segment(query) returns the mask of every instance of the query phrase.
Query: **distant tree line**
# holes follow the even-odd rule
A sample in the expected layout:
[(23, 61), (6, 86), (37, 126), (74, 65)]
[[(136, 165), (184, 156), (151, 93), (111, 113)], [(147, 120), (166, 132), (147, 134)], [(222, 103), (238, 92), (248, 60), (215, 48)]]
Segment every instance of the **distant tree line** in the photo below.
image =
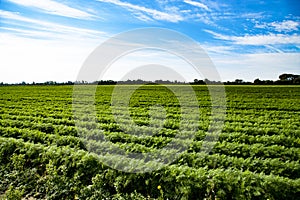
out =
[(74, 85), (74, 82), (70, 81), (64, 82), (48, 81), (41, 83), (31, 82), (33, 83), (27, 83), (24, 81), (20, 83), (6, 83), (0, 82), (0, 86), (11, 85)]
[(214, 84), (237, 85), (300, 85), (300, 75), (288, 74), (282, 74), (279, 76), (279, 80), (274, 81), (272, 80), (261, 80), (258, 78), (256, 79), (252, 82), (243, 81), (242, 79), (236, 79), (233, 81), (222, 82), (218, 81), (213, 81), (206, 79), (202, 80), (196, 79), (195, 78), (193, 82), (187, 82), (164, 80), (146, 81), (141, 79), (133, 80), (119, 81), (107, 80), (103, 80), (91, 82), (83, 81), (74, 81), (76, 82), (69, 81), (65, 82), (47, 81), (43, 83), (34, 83), (36, 82), (28, 83), (24, 82), (11, 84), (7, 83), (0, 82), (0, 86), (11, 85), (49, 85), (85, 85), (105, 85), (128, 84), (184, 84), (199, 85)]
[(224, 83), (224, 84), (233, 85), (242, 85), (240, 84), (249, 85), (286, 85), (300, 85), (300, 75), (288, 74), (282, 74), (279, 76), (279, 80), (274, 81), (272, 80), (261, 80), (258, 78), (256, 79), (252, 82), (244, 82), (243, 80), (239, 79), (237, 79), (233, 82), (229, 82), (229, 81)]

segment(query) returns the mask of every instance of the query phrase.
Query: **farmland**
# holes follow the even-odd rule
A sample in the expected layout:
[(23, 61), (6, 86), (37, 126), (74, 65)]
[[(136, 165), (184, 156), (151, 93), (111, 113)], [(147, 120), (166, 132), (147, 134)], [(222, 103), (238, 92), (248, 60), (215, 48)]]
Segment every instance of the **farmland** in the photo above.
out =
[[(179, 133), (182, 116), (179, 102), (175, 95), (163, 86), (151, 85), (142, 86), (135, 91), (129, 103), (130, 116), (135, 124), (121, 127), (117, 122), (116, 116), (122, 117), (122, 105), (113, 115), (111, 105), (111, 97), (114, 86), (97, 86), (95, 105), (97, 123), (75, 116), (73, 109), (73, 86), (34, 86), (6, 86), (0, 87), (0, 196), (9, 198), (64, 199), (295, 199), (300, 197), (300, 86), (226, 86), (226, 116), (222, 125), (222, 132), (211, 151), (205, 154), (201, 148), (208, 131), (211, 119), (212, 105), (207, 86), (193, 86), (199, 105), (199, 116), (190, 120), (197, 120), (197, 126), (190, 144), (172, 163), (157, 170), (141, 173), (130, 173), (115, 169), (120, 158), (112, 156), (111, 166), (101, 160), (95, 153), (90, 152), (78, 128), (78, 124), (86, 137), (93, 138), (97, 137), (96, 129), (101, 129), (106, 139), (126, 153), (139, 152), (143, 153), (154, 152), (166, 146)], [(165, 120), (159, 116), (152, 127), (149, 107), (158, 104), (165, 109)], [(100, 142), (97, 146), (98, 151), (105, 151), (106, 142)], [(177, 86), (171, 86), (184, 91), (187, 86)], [(120, 86), (125, 90), (131, 86)], [(149, 130), (154, 135), (146, 135)], [(81, 87), (88, 90), (89, 85)], [(122, 120), (126, 124), (126, 119)]]

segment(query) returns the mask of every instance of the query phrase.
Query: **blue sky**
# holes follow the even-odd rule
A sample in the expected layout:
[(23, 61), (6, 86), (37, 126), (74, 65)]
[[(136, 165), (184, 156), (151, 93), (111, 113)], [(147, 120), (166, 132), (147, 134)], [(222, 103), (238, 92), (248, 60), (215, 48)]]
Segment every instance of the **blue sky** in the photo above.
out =
[[(93, 50), (102, 42), (116, 34), (136, 28), (153, 27), (167, 28), (184, 34), (197, 41), (208, 54), (216, 67), (223, 81), (232, 80), (239, 78), (252, 82), (255, 78), (276, 80), (281, 73), (291, 73), (300, 74), (300, 2), (296, 0), (230, 0), (226, 1), (198, 0), (153, 0), (149, 1), (127, 0), (35, 0), (0, 0), (0, 70), (0, 82), (42, 82), (50, 80), (59, 81), (74, 81), (84, 61)], [(120, 69), (130, 65), (138, 55), (123, 60), (115, 69), (110, 71), (106, 78), (114, 78), (119, 79), (117, 75)], [(191, 73), (186, 76), (191, 80), (195, 78), (203, 78)], [(179, 67), (186, 68), (178, 62)]]

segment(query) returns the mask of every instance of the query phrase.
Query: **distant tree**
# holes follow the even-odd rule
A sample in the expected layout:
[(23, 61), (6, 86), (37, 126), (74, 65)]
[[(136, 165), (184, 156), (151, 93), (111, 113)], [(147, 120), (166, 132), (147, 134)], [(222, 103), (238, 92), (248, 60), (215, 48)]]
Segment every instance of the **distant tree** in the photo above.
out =
[(242, 79), (236, 79), (235, 82), (236, 84), (240, 84), (244, 82), (243, 81)]
[(274, 84), (274, 81), (270, 80), (261, 80), (257, 78), (257, 79), (254, 80), (254, 84), (259, 85), (270, 85)]
[(97, 81), (94, 83), (92, 84), (105, 85), (114, 85), (118, 82), (111, 80), (99, 80), (101, 81)]
[(54, 85), (58, 84), (54, 81), (48, 81), (44, 82), (44, 85)]
[(278, 83), (285, 84), (299, 84), (300, 82), (300, 75), (288, 74), (281, 74), (279, 77), (280, 80), (276, 82)]
[(298, 75), (298, 77), (293, 80), (293, 83), (298, 84), (300, 84), (300, 75)]
[(274, 84), (274, 81), (270, 80), (264, 80), (264, 84), (270, 85)]
[(296, 78), (297, 78), (298, 75), (290, 74), (281, 74), (279, 77), (280, 80), (283, 81), (292, 81)]
[(191, 84), (203, 85), (206, 83), (202, 80), (194, 79), (194, 82)]
[(204, 81), (206, 84), (210, 84), (211, 82), (209, 79), (205, 78)]
[(155, 80), (154, 83), (161, 84), (163, 83), (163, 80), (161, 79), (159, 80)]
[(254, 84), (261, 84), (263, 82), (261, 80), (257, 78), (257, 79), (254, 80)]

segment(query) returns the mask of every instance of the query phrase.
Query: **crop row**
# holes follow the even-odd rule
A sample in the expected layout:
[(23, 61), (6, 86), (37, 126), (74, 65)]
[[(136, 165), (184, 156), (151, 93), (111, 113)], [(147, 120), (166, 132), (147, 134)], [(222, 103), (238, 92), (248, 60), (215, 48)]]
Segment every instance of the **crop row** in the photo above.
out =
[[(254, 170), (260, 171), (259, 169), (265, 169), (264, 173), (269, 170), (276, 174), (280, 174), (283, 169), (282, 175), (284, 174), (288, 175), (285, 171), (291, 170), (289, 176), (294, 177), (296, 172), (291, 169), (289, 169), (295, 166), (290, 167), (284, 162), (287, 158), (296, 160), (300, 158), (295, 157), (299, 152), (299, 148), (286, 149), (276, 145), (269, 148), (261, 145), (259, 146), (252, 146), (233, 143), (226, 143), (225, 146), (221, 143), (217, 143), (214, 150), (215, 155), (221, 155), (217, 158), (214, 157), (211, 161), (215, 163), (216, 167), (226, 168), (231, 166), (228, 163), (238, 162), (234, 165), (241, 167)], [(37, 130), (13, 128), (6, 128), (0, 127), (0, 133), (2, 137), (6, 137), (21, 138), (25, 141), (29, 141), (35, 143), (50, 145), (78, 147), (85, 150), (85, 148), (81, 140), (72, 136), (61, 136), (54, 134), (46, 134)], [(171, 141), (171, 138), (155, 137), (150, 136), (142, 138), (121, 134), (117, 132), (106, 135), (108, 140), (120, 144), (120, 148), (126, 144), (126, 150), (132, 152), (148, 152), (152, 150), (152, 148), (161, 148)], [(183, 158), (187, 162), (182, 162), (188, 164), (200, 162), (206, 163), (208, 159), (203, 159), (203, 154), (197, 159), (194, 157), (191, 158), (195, 151), (200, 151), (202, 144), (198, 142), (192, 142), (188, 153), (184, 154)], [(96, 139), (91, 136), (96, 134), (89, 134), (88, 129), (87, 131), (86, 137), (90, 139)], [(266, 157), (264, 164), (260, 164), (263, 157)], [(280, 163), (276, 162), (271, 162), (269, 156), (272, 160), (280, 161)], [(235, 156), (231, 159), (231, 161), (227, 155)], [(250, 159), (253, 163), (248, 164)], [(272, 170), (272, 166), (276, 169), (277, 170)], [(279, 165), (281, 169), (277, 169)], [(193, 164), (192, 164), (192, 166), (198, 166)], [(257, 167), (263, 165), (261, 168)], [(300, 169), (297, 167), (296, 171)], [(261, 159), (255, 159), (259, 157)], [(217, 162), (216, 159), (220, 159)], [(244, 161), (248, 159), (248, 162)]]
[[(293, 154), (299, 153), (299, 138), (287, 137), (278, 135), (266, 136), (252, 137), (238, 133), (236, 134), (227, 134), (221, 135), (221, 139), (219, 144), (225, 144), (218, 151), (218, 145), (213, 149), (217, 152), (220, 152), (229, 155), (233, 155), (245, 157), (250, 156), (256, 156), (273, 158), (277, 156), (283, 156), (286, 160), (286, 157), (294, 160), (299, 158)], [(47, 133), (63, 135), (77, 135), (77, 131), (75, 127), (70, 126), (46, 124), (34, 123), (26, 123), (21, 121), (7, 120), (0, 120), (0, 125), (3, 127), (14, 127), (22, 129), (27, 128), (34, 130), (38, 130), (42, 132)], [(156, 147), (165, 144), (169, 141), (167, 138), (159, 137), (159, 139), (155, 139), (155, 137), (151, 137), (148, 141), (144, 136), (140, 139), (123, 133), (111, 134), (110, 133), (121, 129), (116, 125), (112, 124), (111, 123), (112, 127), (105, 125), (104, 130), (110, 131), (106, 134), (113, 142), (138, 143), (152, 147)], [(195, 142), (191, 144), (192, 146), (192, 150), (198, 152), (201, 148), (201, 144)], [(158, 133), (157, 128), (145, 127), (146, 134), (150, 129), (151, 133)], [(141, 132), (143, 127), (134, 127), (128, 131), (132, 134), (135, 129)], [(92, 129), (96, 129), (96, 123), (94, 127), (86, 127)], [(91, 132), (86, 132), (87, 137)]]
[(300, 179), (294, 180), (273, 175), (267, 175), (232, 169), (216, 169), (196, 168), (186, 166), (170, 165), (160, 170), (148, 173), (140, 174), (129, 174), (111, 169), (100, 163), (94, 156), (90, 155), (83, 151), (75, 151), (68, 147), (58, 147), (52, 146), (48, 147), (41, 145), (34, 144), (15, 139), (0, 138), (0, 163), (1, 161), (0, 174), (3, 179), (0, 179), (1, 191), (10, 185), (14, 187), (21, 185), (20, 189), (29, 196), (37, 198), (58, 199), (90, 198), (99, 199), (116, 197), (117, 194), (125, 197), (129, 195), (133, 195), (156, 198), (189, 199), (201, 198), (240, 199), (296, 199), (300, 193)]
[[(289, 146), (299, 147), (299, 139), (297, 139), (300, 135), (300, 131), (296, 128), (293, 127), (288, 129), (281, 129), (275, 126), (273, 127), (261, 128), (263, 127), (255, 127), (243, 126), (243, 124), (238, 126), (234, 126), (231, 124), (225, 124), (223, 130), (223, 134), (221, 134), (220, 140), (223, 140), (223, 138), (231, 138), (228, 140), (234, 141), (238, 141), (251, 144), (256, 143), (275, 144), (281, 145), (282, 144)], [(72, 135), (77, 134), (72, 130), (74, 125), (74, 121), (66, 119), (41, 118), (37, 119), (33, 117), (16, 116), (12, 116), (2, 115), (0, 122), (1, 126), (8, 127), (30, 128), (37, 129), (44, 131), (48, 133), (52, 133), (57, 125), (65, 127), (63, 130), (66, 133), (62, 133), (62, 131), (54, 131), (62, 134), (70, 134)], [(135, 121), (136, 125), (132, 126), (131, 123), (124, 120), (121, 121), (124, 128), (120, 129), (118, 124), (112, 123), (112, 119), (109, 117), (102, 117), (100, 123), (100, 128), (107, 131), (111, 132), (120, 131), (124, 131), (129, 133), (133, 133), (138, 132), (143, 133), (144, 129), (146, 132), (155, 133), (159, 132), (153, 127), (149, 127), (145, 121)], [(168, 129), (175, 129), (179, 128), (178, 122), (169, 122), (165, 123), (164, 127)], [(80, 122), (82, 125), (79, 126), (94, 128), (98, 126), (98, 125), (92, 122)], [(208, 127), (210, 121), (202, 121), (200, 127)], [(147, 125), (144, 127), (140, 125)]]

